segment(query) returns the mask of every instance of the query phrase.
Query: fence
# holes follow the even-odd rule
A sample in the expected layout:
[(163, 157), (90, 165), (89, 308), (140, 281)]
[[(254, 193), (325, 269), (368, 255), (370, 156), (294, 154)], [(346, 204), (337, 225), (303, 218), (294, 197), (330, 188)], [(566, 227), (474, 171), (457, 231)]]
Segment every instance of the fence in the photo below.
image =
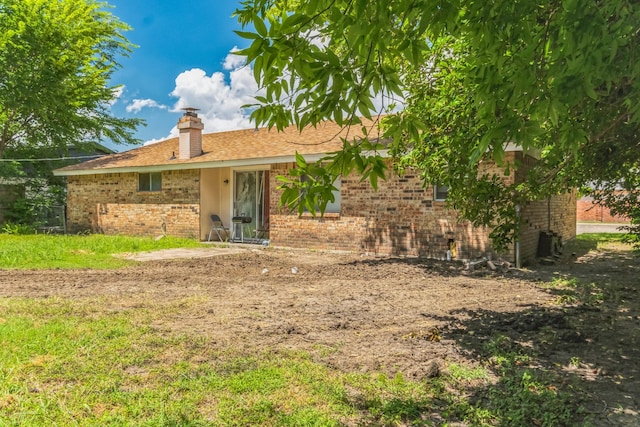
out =
[(43, 207), (37, 215), (39, 224), (41, 224), (38, 228), (38, 232), (51, 233), (61, 233), (66, 234), (66, 217), (65, 215), (66, 207), (62, 205), (55, 206)]

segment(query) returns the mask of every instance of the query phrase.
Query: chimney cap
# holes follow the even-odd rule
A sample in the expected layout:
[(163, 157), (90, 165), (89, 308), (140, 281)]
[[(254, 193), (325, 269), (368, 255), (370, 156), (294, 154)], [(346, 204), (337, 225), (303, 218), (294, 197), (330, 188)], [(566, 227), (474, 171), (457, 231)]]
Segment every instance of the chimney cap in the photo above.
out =
[(196, 111), (198, 111), (201, 109), (190, 107), (186, 107), (181, 109), (185, 111), (185, 116), (190, 116), (197, 117)]

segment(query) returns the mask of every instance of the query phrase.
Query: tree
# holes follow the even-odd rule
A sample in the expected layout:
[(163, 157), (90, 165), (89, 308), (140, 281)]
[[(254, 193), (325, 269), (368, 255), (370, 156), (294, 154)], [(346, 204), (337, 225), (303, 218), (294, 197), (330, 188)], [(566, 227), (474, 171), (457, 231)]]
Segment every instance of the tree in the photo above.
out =
[[(119, 88), (109, 85), (112, 74), (119, 66), (118, 59), (129, 54), (133, 47), (122, 34), (128, 27), (105, 9), (106, 4), (90, 0), (0, 0), (0, 159), (37, 159), (41, 157), (54, 158), (66, 155), (70, 146), (81, 152), (91, 152), (94, 144), (104, 139), (117, 143), (137, 143), (131, 132), (141, 123), (138, 119), (121, 119), (111, 115), (110, 106)], [(5, 221), (34, 225), (42, 221), (42, 214), (52, 206), (64, 203), (64, 183), (52, 175), (51, 169), (64, 166), (70, 162), (0, 162), (0, 178), (4, 178), (2, 183), (26, 189), (20, 197), (4, 210)]]
[[(256, 79), (265, 90), (251, 116), (257, 123), (281, 128), (292, 122), (300, 128), (328, 119), (346, 126), (360, 124), (359, 117), (391, 112), (394, 102), (404, 102), (403, 111), (385, 116), (382, 126), (397, 167), (415, 166), (422, 171), (425, 182), (449, 184), (450, 203), (473, 223), (494, 226), (494, 242), (499, 248), (518, 232), (517, 204), (522, 200), (547, 196), (576, 187), (598, 188), (597, 200), (624, 213), (637, 216), (640, 164), (640, 66), (638, 44), (640, 37), (640, 4), (625, 0), (582, 2), (575, 0), (502, 0), (486, 1), (394, 0), (246, 0), (236, 14), (241, 23), (256, 30), (238, 32), (252, 44), (241, 52), (253, 66)], [(384, 175), (375, 143), (345, 141), (344, 150), (324, 160), (333, 175), (355, 170), (373, 182)], [(539, 153), (540, 161), (533, 169), (504, 162), (504, 149), (510, 142)], [(497, 162), (505, 173), (521, 173), (527, 180), (516, 186), (503, 186), (496, 175), (483, 174), (481, 164), (487, 161)], [(623, 200), (610, 189), (623, 187), (628, 190)], [(373, 99), (383, 99), (382, 107), (376, 107)], [(303, 196), (324, 193), (307, 191)], [(372, 145), (364, 151), (360, 144)], [(305, 201), (313, 207), (318, 201)]]
[(80, 146), (105, 139), (118, 143), (136, 143), (131, 133), (140, 122), (136, 119), (122, 119), (111, 116), (110, 105), (118, 88), (110, 85), (110, 77), (118, 66), (117, 59), (130, 53), (132, 46), (122, 34), (129, 28), (104, 8), (106, 4), (90, 0), (0, 0), (0, 159), (8, 151), (15, 149), (50, 147), (65, 153), (69, 144)]

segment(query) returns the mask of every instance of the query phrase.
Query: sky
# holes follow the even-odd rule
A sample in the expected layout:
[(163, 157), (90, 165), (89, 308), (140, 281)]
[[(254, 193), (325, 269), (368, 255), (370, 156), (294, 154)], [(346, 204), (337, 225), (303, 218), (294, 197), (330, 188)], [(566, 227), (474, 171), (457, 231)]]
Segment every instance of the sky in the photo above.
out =
[[(244, 65), (242, 58), (231, 53), (235, 49), (246, 47), (248, 43), (234, 33), (240, 26), (232, 14), (240, 5), (240, 1), (228, 0), (107, 0), (113, 7), (110, 12), (133, 28), (124, 35), (137, 46), (128, 58), (122, 58), (118, 61), (122, 67), (112, 75), (112, 86), (122, 85), (122, 91), (112, 105), (112, 111), (115, 116), (129, 118), (133, 117), (145, 119), (147, 126), (140, 126), (134, 136), (146, 143), (152, 143), (177, 135), (176, 123), (182, 114), (181, 108), (192, 107), (201, 109), (198, 113), (205, 125), (204, 133), (252, 127), (247, 112), (240, 109), (242, 105), (253, 102), (253, 97), (257, 92), (257, 86), (251, 69)], [(119, 152), (133, 147), (106, 143), (107, 146)]]

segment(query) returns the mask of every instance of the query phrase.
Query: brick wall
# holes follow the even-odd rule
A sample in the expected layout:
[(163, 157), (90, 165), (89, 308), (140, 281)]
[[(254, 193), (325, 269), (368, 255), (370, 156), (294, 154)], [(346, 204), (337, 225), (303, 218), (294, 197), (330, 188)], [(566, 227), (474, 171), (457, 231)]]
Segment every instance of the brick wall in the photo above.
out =
[[(405, 255), (444, 258), (451, 241), (455, 244), (457, 258), (471, 259), (486, 255), (495, 256), (488, 237), (489, 230), (485, 228), (475, 228), (467, 221), (459, 221), (456, 212), (446, 208), (444, 202), (434, 200), (432, 185), (424, 188), (418, 174), (408, 171), (403, 177), (389, 176), (388, 180), (379, 182), (379, 189), (375, 193), (368, 182), (360, 182), (360, 176), (343, 177), (341, 184), (342, 201), (340, 214), (325, 214), (325, 218), (314, 218), (308, 214), (298, 217), (297, 213), (289, 214), (278, 209), (279, 193), (276, 175), (286, 175), (295, 164), (279, 164), (272, 167), (271, 180), (271, 239), (273, 245), (325, 249), (336, 249), (383, 254)], [(530, 202), (520, 208), (523, 222), (520, 244), (521, 260), (526, 261), (536, 256), (540, 232), (550, 229), (560, 235), (563, 241), (575, 238), (576, 192), (570, 192), (547, 200)], [(518, 153), (505, 153), (505, 162), (533, 164), (534, 158)], [(492, 162), (485, 162), (481, 168), (481, 173), (491, 173), (500, 171)], [(523, 177), (512, 174), (502, 178), (508, 184)], [(515, 245), (503, 257), (515, 260)]]
[(491, 251), (488, 241), (488, 232), (484, 229), (473, 228), (468, 222), (459, 222), (455, 212), (445, 208), (445, 202), (433, 201), (433, 187), (424, 188), (417, 174), (408, 173), (401, 177), (390, 176), (388, 180), (379, 182), (378, 192), (374, 192), (368, 182), (360, 182), (360, 176), (343, 177), (341, 184), (341, 214), (325, 214), (324, 218), (314, 218), (308, 213), (299, 218), (296, 213), (288, 214), (279, 210), (280, 191), (276, 190), (278, 184), (276, 175), (286, 175), (294, 164), (279, 164), (273, 166), (271, 175), (271, 228), (270, 237), (273, 244), (279, 246), (358, 251), (379, 254), (406, 255), (445, 258), (451, 240), (455, 243), (457, 257), (463, 259), (474, 258)]
[(602, 206), (593, 203), (593, 197), (583, 197), (577, 200), (577, 222), (591, 222), (614, 223), (629, 223), (630, 219), (625, 216), (616, 216), (611, 214), (609, 208)]
[[(489, 229), (472, 227), (468, 221), (459, 221), (456, 212), (445, 208), (445, 202), (434, 201), (432, 185), (424, 188), (418, 174), (409, 171), (402, 177), (391, 175), (388, 180), (380, 182), (378, 191), (374, 192), (368, 182), (360, 182), (360, 176), (343, 176), (341, 184), (341, 209), (339, 214), (326, 214), (323, 218), (284, 212), (278, 206), (281, 193), (277, 176), (286, 174), (295, 164), (285, 163), (272, 166), (270, 175), (270, 242), (277, 246), (354, 251), (385, 255), (389, 254), (444, 258), (451, 245), (455, 245), (455, 255), (460, 259), (471, 259), (486, 255), (494, 255), (488, 237)], [(160, 235), (165, 227), (167, 235), (199, 238), (203, 234), (200, 215), (201, 197), (200, 170), (162, 172), (162, 192), (137, 192), (138, 176), (134, 173), (81, 176), (68, 177), (68, 225), (70, 231), (89, 230), (111, 234)], [(540, 233), (549, 229), (559, 234), (565, 241), (575, 236), (576, 194), (572, 192), (546, 200), (531, 202), (522, 207), (523, 228), (520, 238), (520, 249), (523, 260), (535, 257)], [(507, 153), (506, 162), (521, 161), (527, 164), (535, 160), (521, 154)], [(489, 173), (496, 166), (486, 162), (482, 168)], [(519, 179), (517, 175), (503, 177), (508, 182)], [(507, 256), (513, 259), (513, 248)]]
[[(564, 243), (576, 236), (576, 207), (577, 191), (573, 191), (541, 200), (527, 202), (521, 209), (522, 222), (519, 242), (521, 258), (525, 263), (536, 257), (541, 232), (551, 232), (557, 234)], [(519, 152), (513, 154), (523, 166), (517, 173), (516, 180), (520, 183), (524, 178), (524, 174), (528, 168), (532, 167), (537, 160), (532, 157)]]
[(523, 206), (521, 211), (522, 223), (520, 237), (520, 247), (521, 259), (525, 261), (533, 259), (536, 256), (541, 233), (550, 231), (556, 234), (565, 242), (575, 237), (576, 233), (576, 190), (571, 192), (559, 195), (543, 200), (529, 202)]
[(164, 229), (167, 235), (197, 238), (200, 234), (200, 171), (196, 170), (162, 171), (162, 192), (138, 192), (138, 173), (125, 173), (77, 176), (68, 176), (67, 213), (68, 230), (74, 232), (87, 230), (109, 234), (141, 235), (156, 236), (162, 234)]

